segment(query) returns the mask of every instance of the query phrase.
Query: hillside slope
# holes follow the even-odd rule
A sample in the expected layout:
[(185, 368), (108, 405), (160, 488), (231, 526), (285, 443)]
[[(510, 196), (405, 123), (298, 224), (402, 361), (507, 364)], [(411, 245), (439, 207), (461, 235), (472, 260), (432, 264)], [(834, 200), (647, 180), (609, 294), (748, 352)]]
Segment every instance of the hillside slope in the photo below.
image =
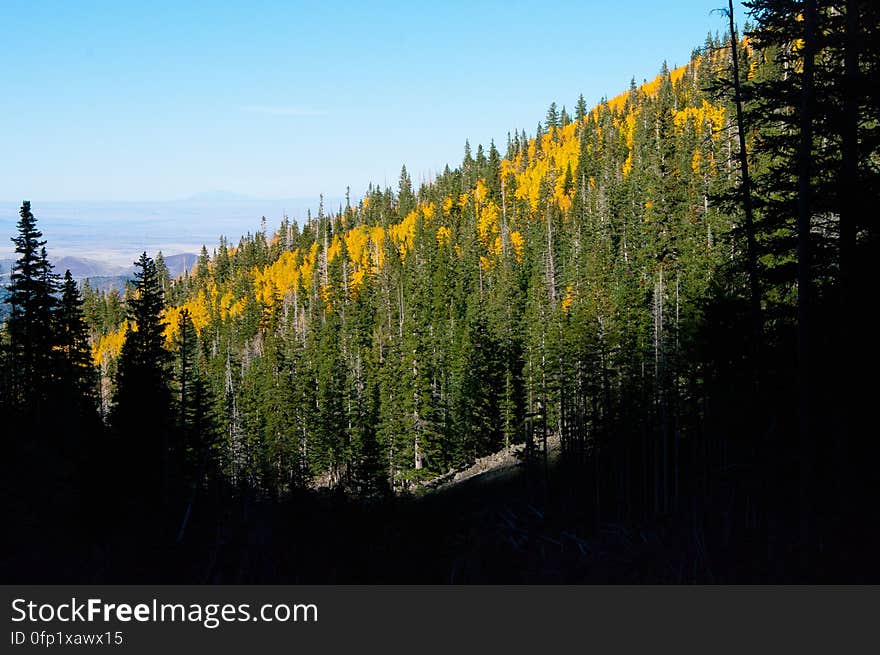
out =
[[(200, 366), (218, 402), (225, 470), (243, 466), (259, 485), (289, 487), (315, 474), (356, 487), (377, 476), (396, 489), (450, 470), (524, 439), (525, 417), (550, 407), (549, 421), (559, 423), (558, 400), (548, 399), (546, 353), (571, 338), (593, 350), (592, 340), (620, 363), (606, 362), (609, 375), (624, 375), (623, 366), (654, 359), (658, 302), (675, 314), (674, 324), (665, 318), (663, 341), (675, 334), (678, 346), (699, 317), (696, 304), (725, 256), (720, 244), (731, 225), (728, 215), (708, 203), (708, 196), (728, 183), (723, 162), (732, 144), (724, 106), (716, 104), (702, 90), (724, 62), (701, 57), (589, 110), (580, 99), (573, 116), (552, 106), (538, 134), (513, 133), (503, 154), (493, 146), (466, 150), (462, 165), (415, 190), (404, 167), (397, 190), (371, 188), (361, 202), (329, 216), (322, 209), (299, 225), (285, 222), (275, 234), (258, 233), (232, 245), (223, 240), (210, 256), (204, 252), (189, 276), (169, 286), (166, 337), (173, 350), (184, 309), (196, 330), (204, 353)], [(105, 402), (110, 402), (114, 369), (126, 326), (95, 338), (94, 358), (107, 376)], [(581, 377), (571, 394), (582, 395), (590, 382)], [(634, 303), (639, 293), (657, 298)]]

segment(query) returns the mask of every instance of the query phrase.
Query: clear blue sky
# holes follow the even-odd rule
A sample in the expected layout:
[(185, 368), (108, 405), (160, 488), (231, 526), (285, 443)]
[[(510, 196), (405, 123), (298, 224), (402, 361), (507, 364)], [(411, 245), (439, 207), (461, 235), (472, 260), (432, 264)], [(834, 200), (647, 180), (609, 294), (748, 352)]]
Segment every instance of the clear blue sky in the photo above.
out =
[(0, 200), (168, 200), (219, 189), (265, 199), (343, 195), (346, 184), (359, 197), (369, 182), (395, 184), (402, 162), (416, 178), (460, 161), (464, 141), (504, 144), (508, 129), (533, 130), (552, 100), (571, 109), (580, 92), (590, 104), (626, 89), (630, 79), (652, 78), (662, 63), (683, 64), (709, 31), (723, 31), (724, 18), (711, 10), (725, 4), (722, 0), (654, 1), (457, 2), (298, 2), (294, 0), (223, 2), (169, 2), (1, 0), (0, 5)]

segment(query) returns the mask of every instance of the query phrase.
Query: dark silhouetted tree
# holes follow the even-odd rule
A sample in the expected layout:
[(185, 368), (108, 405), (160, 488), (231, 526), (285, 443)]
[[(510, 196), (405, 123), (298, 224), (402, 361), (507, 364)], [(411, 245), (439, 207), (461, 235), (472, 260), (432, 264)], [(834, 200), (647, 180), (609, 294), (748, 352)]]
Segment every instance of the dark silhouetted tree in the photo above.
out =
[(10, 366), (12, 374), (12, 394), (13, 404), (18, 405), (37, 415), (47, 401), (52, 376), (52, 313), (56, 305), (57, 283), (45, 250), (46, 241), (41, 239), (43, 233), (38, 229), (29, 201), (24, 201), (20, 210), (20, 219), (17, 225), (18, 236), (12, 238), (18, 258), (12, 268), (6, 301), (11, 309), (8, 321)]
[(96, 417), (98, 401), (97, 388), (97, 373), (93, 363), (88, 329), (83, 310), (83, 301), (76, 283), (68, 269), (63, 278), (60, 301), (55, 317), (55, 353), (58, 364), (56, 371), (59, 383), (58, 394), (68, 407), (70, 413), (90, 422)]
[(173, 425), (172, 401), (168, 380), (170, 353), (165, 347), (163, 312), (164, 303), (155, 263), (144, 252), (135, 264), (137, 268), (135, 289), (128, 303), (128, 319), (130, 323), (120, 355), (117, 369), (115, 405), (111, 421), (126, 460), (122, 465), (130, 471), (133, 488), (150, 502), (160, 498), (167, 502), (169, 489), (171, 468), (170, 455)]

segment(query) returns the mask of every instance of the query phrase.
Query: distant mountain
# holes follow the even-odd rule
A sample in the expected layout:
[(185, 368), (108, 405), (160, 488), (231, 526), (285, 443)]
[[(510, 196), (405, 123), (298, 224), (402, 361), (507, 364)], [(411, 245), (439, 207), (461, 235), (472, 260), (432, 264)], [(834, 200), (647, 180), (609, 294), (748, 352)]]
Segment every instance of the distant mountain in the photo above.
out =
[[(63, 275), (66, 270), (70, 270), (73, 277), (80, 283), (87, 280), (92, 288), (103, 291), (116, 290), (123, 291), (127, 281), (131, 280), (134, 272), (134, 267), (126, 267), (96, 259), (73, 256), (63, 256), (52, 262), (56, 273)], [(186, 272), (192, 270), (198, 258), (197, 254), (188, 252), (170, 255), (164, 258), (172, 279)], [(0, 286), (8, 284), (10, 271), (16, 260), (9, 258), (0, 259)], [(5, 314), (6, 306), (1, 302), (6, 293), (0, 288), (0, 321)]]
[[(73, 256), (63, 256), (57, 259), (49, 258), (54, 267), (54, 272), (63, 275), (66, 270), (70, 270), (73, 277), (77, 279), (81, 279), (98, 276), (127, 276), (131, 274), (132, 268), (128, 268), (102, 260)], [(0, 259), (0, 279), (7, 279), (16, 260), (11, 258)]]
[(186, 271), (191, 271), (199, 256), (193, 253), (181, 253), (164, 257), (166, 265), (172, 278), (182, 275)]
[(132, 279), (132, 275), (119, 275), (115, 276), (99, 276), (84, 278), (92, 289), (104, 292), (114, 290), (119, 291), (121, 294), (125, 289), (127, 282)]
[(65, 270), (69, 270), (74, 278), (82, 278), (100, 276), (120, 276), (129, 274), (130, 270), (124, 267), (104, 261), (86, 258), (71, 256), (64, 256), (53, 262), (56, 273), (63, 274)]

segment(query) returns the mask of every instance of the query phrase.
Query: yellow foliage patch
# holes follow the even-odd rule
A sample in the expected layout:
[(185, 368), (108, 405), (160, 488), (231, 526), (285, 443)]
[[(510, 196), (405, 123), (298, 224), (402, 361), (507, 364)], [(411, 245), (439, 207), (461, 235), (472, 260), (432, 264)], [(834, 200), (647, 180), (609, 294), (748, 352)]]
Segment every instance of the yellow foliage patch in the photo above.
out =
[(510, 234), (510, 241), (516, 258), (518, 262), (522, 262), (524, 239), (522, 235), (519, 231), (514, 230)]
[(93, 362), (95, 366), (100, 366), (119, 356), (128, 328), (128, 323), (125, 322), (116, 330), (106, 335), (102, 336), (93, 344), (92, 353)]
[(714, 136), (725, 126), (725, 111), (723, 106), (715, 106), (703, 99), (701, 107), (688, 107), (673, 113), (673, 122), (675, 127), (678, 132), (682, 131), (688, 123), (692, 121), (696, 132), (697, 136), (702, 136), (704, 129), (708, 127), (710, 136)]
[(692, 169), (695, 174), (699, 174), (701, 168), (702, 156), (699, 148), (695, 149), (692, 157), (691, 166)]
[(478, 211), (477, 220), (477, 228), (480, 241), (484, 246), (489, 244), (493, 236), (499, 233), (500, 229), (499, 223), (500, 209), (494, 202), (491, 201)]
[(563, 311), (567, 313), (574, 301), (576, 294), (575, 290), (573, 285), (569, 284), (566, 289), (566, 291), (561, 301), (561, 307)]
[(451, 240), (451, 231), (447, 226), (442, 226), (438, 228), (436, 235), (439, 248), (442, 247), (446, 244)]
[(479, 179), (473, 191), (475, 201), (479, 207), (484, 203), (487, 197), (488, 193), (488, 189), (485, 182), (485, 179)]
[(396, 246), (402, 259), (405, 259), (407, 252), (412, 249), (415, 237), (415, 231), (418, 214), (416, 211), (411, 211), (400, 223), (389, 226), (388, 233), (392, 243)]
[(430, 225), (436, 213), (436, 206), (434, 202), (428, 203), (423, 203), (419, 206), (425, 219), (426, 224)]
[(489, 254), (498, 257), (502, 252), (503, 248), (502, 241), (500, 236), (496, 236), (493, 242), (489, 245), (488, 250)]

